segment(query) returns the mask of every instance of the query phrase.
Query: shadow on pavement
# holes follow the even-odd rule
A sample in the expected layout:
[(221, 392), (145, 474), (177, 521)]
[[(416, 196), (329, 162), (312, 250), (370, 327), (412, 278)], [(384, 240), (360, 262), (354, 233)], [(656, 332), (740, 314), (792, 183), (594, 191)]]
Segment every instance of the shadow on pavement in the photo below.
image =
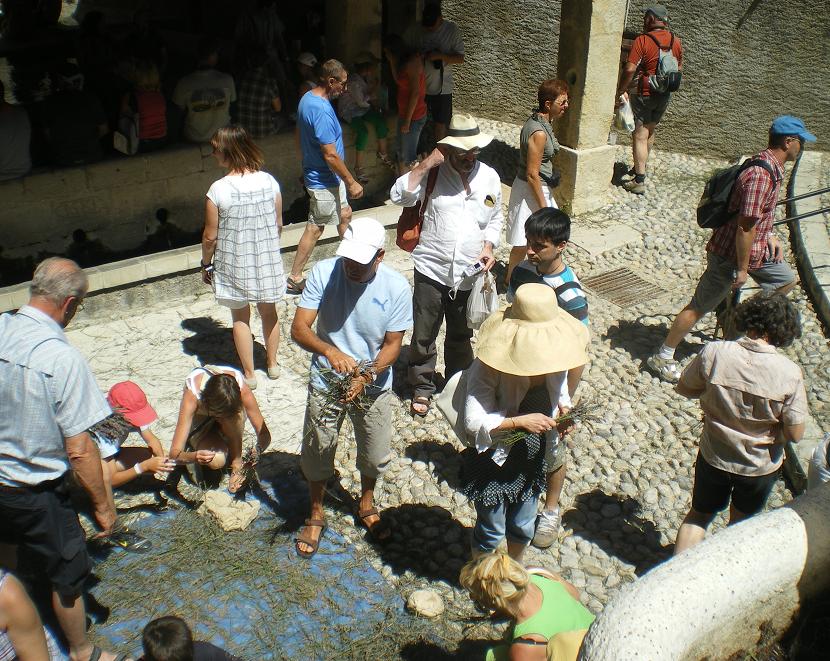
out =
[[(180, 327), (195, 334), (182, 340), (182, 346), (184, 354), (196, 356), (202, 365), (208, 364), (241, 367), (234, 343), (232, 330), (211, 317), (196, 317), (182, 320)], [(259, 341), (254, 341), (254, 362), (255, 368), (264, 370), (266, 366), (266, 355), (264, 346)]]
[(594, 543), (608, 554), (616, 557), (628, 564), (635, 565), (637, 575), (641, 575), (670, 557), (674, 545), (663, 546), (660, 541), (660, 534), (654, 523), (641, 517), (641, 504), (634, 498), (609, 495), (598, 489), (580, 494), (575, 499), (573, 509), (568, 510), (563, 517), (563, 523), (582, 538)]

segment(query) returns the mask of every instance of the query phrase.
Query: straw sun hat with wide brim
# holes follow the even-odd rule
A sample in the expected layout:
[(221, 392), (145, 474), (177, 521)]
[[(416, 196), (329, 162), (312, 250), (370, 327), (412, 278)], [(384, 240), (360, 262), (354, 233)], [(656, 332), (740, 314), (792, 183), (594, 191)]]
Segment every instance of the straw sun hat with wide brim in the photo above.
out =
[(501, 372), (517, 376), (535, 376), (568, 370), (585, 364), (587, 360), (588, 329), (584, 324), (559, 308), (554, 290), (545, 284), (529, 283), (519, 287), (512, 305), (491, 315), (481, 326), (476, 344), (478, 348), (477, 357), (488, 366)]
[(466, 151), (487, 146), (493, 140), (493, 136), (481, 132), (475, 120), (471, 115), (465, 114), (454, 114), (451, 119), (446, 136), (437, 143), (457, 148)]

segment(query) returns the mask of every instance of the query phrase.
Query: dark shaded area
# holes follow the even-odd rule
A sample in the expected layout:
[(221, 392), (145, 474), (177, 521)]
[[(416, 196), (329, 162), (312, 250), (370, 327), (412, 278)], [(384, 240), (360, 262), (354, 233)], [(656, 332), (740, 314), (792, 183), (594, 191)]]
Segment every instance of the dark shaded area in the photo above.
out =
[(663, 546), (660, 541), (660, 534), (654, 523), (641, 517), (641, 504), (636, 499), (609, 495), (598, 489), (581, 494), (576, 497), (573, 507), (564, 514), (563, 522), (581, 537), (596, 544), (608, 554), (616, 557), (625, 563), (635, 565), (637, 575), (641, 575), (670, 557), (673, 550), (673, 545)]
[[(640, 361), (639, 370), (650, 372), (646, 364), (647, 358), (653, 354), (665, 338), (669, 330), (665, 323), (655, 324), (644, 324), (645, 315), (633, 320), (619, 320), (616, 324), (609, 326), (603, 338), (608, 340), (612, 349), (621, 348), (625, 350), (634, 361)], [(679, 361), (696, 354), (702, 349), (702, 345), (690, 343), (684, 340), (677, 347), (675, 357)], [(693, 330), (691, 334), (707, 341), (712, 339), (709, 335), (700, 330)]]
[(400, 651), (400, 658), (406, 661), (479, 661), (485, 657), (486, 650), (501, 641), (497, 640), (463, 639), (455, 649), (449, 650), (437, 643), (427, 640), (421, 640), (406, 644)]
[[(417, 504), (404, 504), (388, 508), (382, 512), (382, 517), (392, 525), (393, 531), (391, 540), (384, 544), (375, 545), (376, 551), (384, 563), (390, 566), (397, 575), (409, 570), (422, 577), (432, 580), (443, 580), (458, 587), (459, 570), (470, 557), (470, 530), (453, 518), (452, 513), (442, 507)], [(414, 539), (418, 540), (417, 548), (412, 545)]]
[[(182, 340), (182, 346), (184, 354), (196, 356), (201, 364), (224, 365), (242, 368), (234, 345), (232, 329), (224, 326), (213, 318), (205, 317), (184, 319), (181, 323), (182, 328), (195, 334)], [(264, 346), (260, 342), (254, 341), (254, 364), (256, 369), (266, 369), (266, 354)]]
[(480, 155), (479, 160), (494, 168), (499, 175), (501, 182), (507, 185), (511, 185), (516, 175), (516, 171), (519, 155), (518, 149), (498, 139), (494, 139), (491, 143), (482, 149)]
[(461, 456), (452, 443), (448, 442), (441, 443), (436, 440), (414, 442), (405, 448), (405, 454), (409, 459), (432, 463), (434, 467), (432, 472), (438, 481), (446, 482), (449, 487), (457, 490), (460, 485), (460, 478)]

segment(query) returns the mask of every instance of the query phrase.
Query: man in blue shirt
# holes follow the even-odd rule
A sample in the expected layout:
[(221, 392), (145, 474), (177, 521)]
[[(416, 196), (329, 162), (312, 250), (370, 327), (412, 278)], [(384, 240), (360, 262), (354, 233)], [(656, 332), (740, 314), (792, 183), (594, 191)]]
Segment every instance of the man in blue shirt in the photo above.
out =
[[(507, 295), (508, 301), (512, 302), (519, 287), (528, 283), (541, 283), (550, 286), (555, 291), (558, 306), (588, 326), (588, 304), (585, 294), (575, 273), (562, 259), (570, 237), (571, 222), (568, 215), (556, 208), (547, 207), (538, 210), (529, 216), (525, 223), (525, 231), (527, 242), (527, 258), (512, 271)], [(548, 548), (558, 539), (561, 517), (559, 502), (566, 474), (565, 443), (559, 443), (560, 452), (548, 469), (544, 506), (537, 520), (533, 544), (539, 548)], [(568, 371), (567, 379), (569, 395), (572, 399), (584, 369), (584, 365)]]
[(45, 260), (36, 268), (30, 288), (30, 301), (15, 314), (0, 315), (0, 541), (19, 545), (19, 558), (48, 579), (52, 587), (54, 612), (65, 636), (73, 659), (85, 660), (91, 658), (111, 661), (117, 657), (94, 646), (87, 636), (82, 589), (92, 567), (86, 548), (85, 536), (71, 503), (65, 479), (71, 469), (91, 500), (95, 521), (103, 531), (98, 537), (108, 535), (116, 520), (114, 508), (106, 493), (99, 453), (87, 429), (112, 413), (83, 356), (69, 344), (63, 332), (86, 295), (88, 284), (85, 273), (71, 260), (54, 257)]
[(330, 59), (320, 65), (318, 72), (318, 84), (304, 95), (299, 103), (297, 122), (298, 139), (303, 158), (304, 183), (310, 197), (309, 220), (298, 245), (290, 276), (287, 280), (287, 294), (300, 295), (305, 285), (302, 275), (303, 269), (326, 225), (337, 224), (338, 234), (342, 237), (351, 219), (352, 212), (347, 197), (357, 199), (363, 195), (363, 187), (352, 175), (345, 164), (345, 155), (341, 126), (330, 101), (339, 97), (346, 90), (348, 74), (344, 66), (338, 60)]
[[(301, 465), (310, 487), (310, 516), (296, 541), (298, 555), (309, 558), (315, 554), (326, 525), (323, 510), (324, 485), (333, 474), (338, 432), (346, 414), (352, 419), (357, 449), (357, 467), (361, 474), (361, 494), (357, 515), (374, 540), (382, 542), (390, 538), (391, 530), (381, 519), (373, 503), (376, 479), (386, 468), (391, 458), (390, 449), (393, 413), (397, 397), (391, 392), (392, 378), (391, 367), (398, 357), (404, 333), (413, 323), (410, 285), (402, 275), (381, 263), (384, 256), (385, 230), (379, 222), (370, 218), (358, 218), (347, 227), (336, 257), (317, 263), (310, 273), (292, 323), (291, 336), (300, 346), (312, 353), (310, 386), (302, 440)], [(346, 393), (341, 399), (333, 399), (331, 394), (339, 390)]]

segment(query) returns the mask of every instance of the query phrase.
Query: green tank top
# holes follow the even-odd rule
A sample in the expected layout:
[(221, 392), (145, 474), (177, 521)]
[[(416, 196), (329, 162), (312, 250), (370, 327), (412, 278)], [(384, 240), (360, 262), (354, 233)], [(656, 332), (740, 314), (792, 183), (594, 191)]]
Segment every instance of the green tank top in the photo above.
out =
[(587, 629), (595, 619), (594, 615), (568, 593), (564, 585), (558, 581), (534, 574), (530, 578), (531, 582), (541, 590), (543, 599), (540, 609), (532, 616), (523, 622), (515, 624), (505, 637), (507, 644), (487, 650), (486, 661), (506, 661), (509, 657), (509, 646), (515, 639), (532, 634), (540, 635), (548, 640), (559, 633)]
[(520, 147), (519, 164), (516, 177), (526, 182), (527, 156), (528, 144), (532, 134), (538, 131), (543, 131), (547, 137), (540, 166), (540, 172), (546, 177), (550, 178), (553, 173), (552, 160), (560, 149), (560, 145), (554, 135), (550, 123), (542, 119), (534, 112), (523, 125), (520, 135)]

